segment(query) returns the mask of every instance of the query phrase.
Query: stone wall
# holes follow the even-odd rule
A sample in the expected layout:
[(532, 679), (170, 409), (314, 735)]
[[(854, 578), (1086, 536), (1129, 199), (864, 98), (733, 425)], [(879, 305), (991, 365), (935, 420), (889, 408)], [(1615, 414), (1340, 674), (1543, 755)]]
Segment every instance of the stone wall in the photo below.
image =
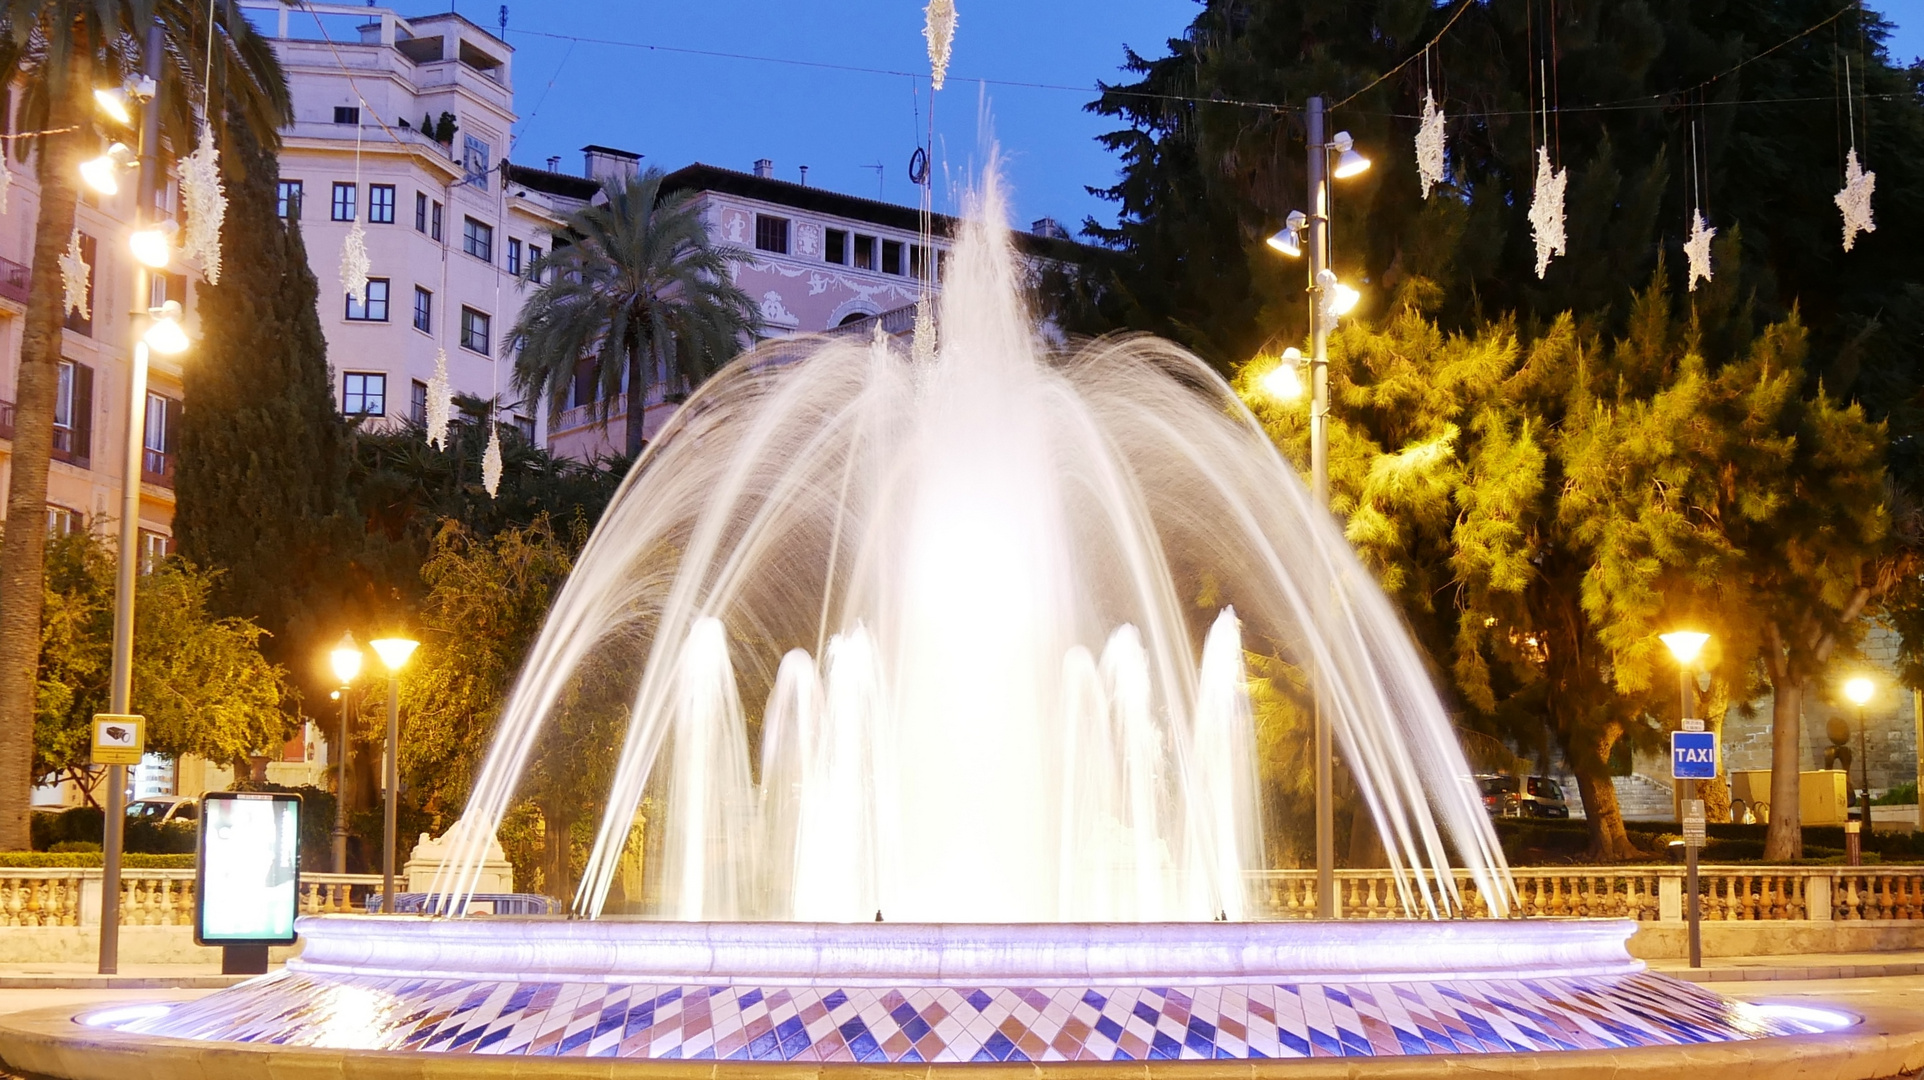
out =
[[(1869, 784), (1874, 795), (1898, 784), (1915, 781), (1917, 769), (1917, 727), (1911, 690), (1898, 684), (1895, 671), (1898, 640), (1895, 634), (1882, 628), (1872, 628), (1862, 644), (1866, 670), (1878, 683), (1878, 692), (1863, 710), (1869, 763)], [(1842, 684), (1856, 669), (1848, 664), (1834, 664), (1831, 678), (1811, 683), (1803, 704), (1801, 771), (1822, 769), (1826, 748), (1831, 744), (1826, 731), (1832, 716), (1842, 717), (1849, 726), (1852, 755), (1851, 788), (1860, 788), (1863, 765), (1858, 761), (1857, 708), (1843, 697)], [(1737, 771), (1771, 768), (1771, 695), (1765, 695), (1749, 705), (1749, 716), (1734, 707), (1724, 721), (1723, 740), (1726, 768)]]

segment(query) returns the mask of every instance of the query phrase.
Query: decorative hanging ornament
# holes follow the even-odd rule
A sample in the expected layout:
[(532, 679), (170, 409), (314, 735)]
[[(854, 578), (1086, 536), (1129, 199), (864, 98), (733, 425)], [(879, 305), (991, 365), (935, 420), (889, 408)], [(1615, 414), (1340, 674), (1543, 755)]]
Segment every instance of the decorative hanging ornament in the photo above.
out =
[(937, 91), (943, 89), (957, 20), (957, 13), (953, 0), (930, 0), (925, 9), (925, 26), (924, 30), (932, 72), (932, 88)]
[[(11, 171), (6, 165), (4, 160), (0, 158), (0, 214), (5, 214), (7, 207), (7, 200), (12, 182)], [(0, 156), (4, 155), (5, 149), (0, 149)]]
[(1568, 170), (1553, 170), (1546, 147), (1540, 146), (1538, 150), (1538, 166), (1535, 182), (1535, 194), (1528, 217), (1532, 227), (1537, 253), (1536, 273), (1540, 280), (1544, 278), (1552, 255), (1567, 254), (1564, 204)]
[(490, 439), (485, 450), (482, 465), (483, 486), (491, 497), (497, 494), (503, 471), (502, 455), (500, 445), (500, 425), (490, 418)]
[(340, 270), (344, 291), (357, 303), (365, 305), (365, 294), (371, 266), (365, 245), (365, 233), (358, 219), (350, 227), (346, 235), (342, 251)]
[(450, 384), (447, 371), (447, 359), (444, 349), (437, 347), (434, 372), (427, 386), (426, 419), (426, 433), (429, 444), (439, 449), (446, 449), (447, 444), (446, 435), (450, 424), (452, 400)]
[(210, 125), (203, 121), (195, 150), (180, 162), (180, 187), (187, 220), (181, 249), (184, 256), (198, 259), (203, 279), (210, 285), (218, 285), (221, 268), (220, 233), (226, 208), (226, 200), (218, 166), (218, 152)]
[(63, 280), (65, 311), (77, 314), (82, 320), (91, 320), (89, 289), (90, 266), (82, 254), (79, 229), (73, 231), (68, 247), (58, 260)]
[(1430, 92), (1426, 90), (1421, 124), (1415, 140), (1416, 157), (1423, 197), (1428, 198), (1435, 186), (1443, 182), (1445, 175), (1446, 148), (1445, 117)]
[(1853, 249), (1857, 232), (1875, 232), (1871, 202), (1876, 176), (1875, 172), (1862, 169), (1854, 147), (1848, 151), (1845, 176), (1845, 186), (1834, 197), (1834, 202), (1842, 213), (1842, 249), (1847, 252)]
[(1693, 219), (1690, 233), (1684, 245), (1684, 249), (1688, 263), (1688, 290), (1694, 292), (1699, 280), (1708, 281), (1713, 279), (1711, 260), (1711, 243), (1718, 229), (1707, 227), (1700, 209), (1693, 212)]

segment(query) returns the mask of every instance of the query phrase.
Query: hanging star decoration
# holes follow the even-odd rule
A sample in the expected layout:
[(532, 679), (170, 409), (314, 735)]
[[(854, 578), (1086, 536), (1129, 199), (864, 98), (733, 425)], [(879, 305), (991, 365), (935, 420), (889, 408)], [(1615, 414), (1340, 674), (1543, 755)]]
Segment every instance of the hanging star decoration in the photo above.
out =
[(1420, 127), (1416, 137), (1415, 146), (1419, 178), (1424, 198), (1428, 198), (1435, 186), (1444, 180), (1446, 155), (1445, 115), (1427, 89)]
[(1545, 276), (1551, 256), (1567, 254), (1564, 201), (1568, 170), (1553, 170), (1546, 147), (1539, 147), (1534, 199), (1528, 217), (1532, 227), (1537, 253), (1536, 273), (1540, 280)]
[(1853, 249), (1857, 232), (1875, 232), (1871, 202), (1876, 176), (1875, 172), (1862, 169), (1854, 147), (1849, 150), (1847, 157), (1845, 186), (1833, 198), (1843, 216), (1843, 250), (1848, 252)]
[(365, 304), (365, 293), (371, 266), (365, 244), (365, 234), (358, 220), (350, 226), (343, 245), (340, 271), (344, 290), (356, 303)]
[(482, 465), (483, 486), (491, 497), (496, 496), (502, 478), (503, 466), (500, 442), (500, 427), (498, 423), (490, 420), (491, 433), (489, 442), (484, 453)]
[(1690, 233), (1684, 245), (1684, 249), (1688, 263), (1688, 290), (1694, 292), (1699, 280), (1708, 281), (1713, 279), (1711, 260), (1711, 243), (1718, 230), (1707, 226), (1700, 209), (1694, 212)]
[(949, 63), (957, 18), (957, 13), (953, 0), (930, 0), (925, 9), (925, 26), (924, 30), (932, 72), (932, 88), (938, 91), (944, 88), (947, 67)]
[(444, 349), (437, 348), (434, 372), (427, 386), (426, 419), (426, 434), (428, 443), (438, 449), (446, 449), (447, 443), (446, 437), (451, 418), (451, 388), (447, 371), (447, 357)]
[(186, 216), (186, 224), (181, 249), (183, 256), (198, 259), (203, 279), (212, 286), (219, 283), (221, 266), (220, 233), (226, 209), (226, 200), (218, 167), (218, 154), (210, 124), (203, 121), (195, 150), (180, 162), (180, 188)]
[(76, 227), (72, 234), (69, 245), (58, 261), (63, 280), (65, 311), (74, 313), (84, 320), (92, 319), (89, 292), (89, 278), (90, 268), (81, 251), (79, 231)]

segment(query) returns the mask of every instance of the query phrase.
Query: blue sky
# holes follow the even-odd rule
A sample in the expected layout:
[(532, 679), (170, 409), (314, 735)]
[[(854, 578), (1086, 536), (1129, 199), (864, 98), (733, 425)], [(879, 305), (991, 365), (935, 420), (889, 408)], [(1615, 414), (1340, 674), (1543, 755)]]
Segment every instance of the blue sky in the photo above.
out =
[[(541, 35), (558, 35), (901, 72), (926, 72), (920, 0), (709, 0), (699, 3), (644, 3), (639, 0), (509, 0), (508, 40), (514, 47), (519, 125), (513, 159), (530, 165), (560, 154), (564, 171), (580, 171), (579, 146), (598, 143), (643, 153), (645, 162), (672, 169), (697, 160), (747, 171), (758, 157), (773, 159), (777, 176), (794, 180), (806, 164), (809, 184), (908, 204), (915, 199), (907, 162), (929, 120), (926, 81), (917, 97), (907, 77), (646, 49)], [(1084, 88), (1117, 77), (1125, 45), (1153, 55), (1193, 17), (1194, 0), (957, 0), (960, 17), (949, 84), (935, 101), (936, 208), (954, 210), (957, 187), (981, 168), (990, 135), (1000, 147), (1017, 222), (1052, 215), (1076, 230), (1086, 215), (1110, 216), (1107, 205), (1083, 190), (1113, 182), (1116, 161), (1093, 140), (1112, 124), (1082, 111), (1093, 92), (977, 83), (975, 78)], [(1890, 51), (1905, 60), (1924, 53), (1924, 0), (1868, 0), (1900, 27)], [(462, 15), (491, 29), (498, 25), (500, 0), (452, 0)], [(422, 3), (394, 2), (403, 15), (446, 10), (450, 0)]]

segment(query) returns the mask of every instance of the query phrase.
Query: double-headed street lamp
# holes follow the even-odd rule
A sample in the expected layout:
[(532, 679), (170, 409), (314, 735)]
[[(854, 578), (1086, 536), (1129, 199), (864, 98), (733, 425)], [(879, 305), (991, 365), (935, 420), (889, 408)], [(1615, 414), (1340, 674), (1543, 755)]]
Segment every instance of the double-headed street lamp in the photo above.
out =
[[(1325, 140), (1325, 101), (1319, 96), (1308, 99), (1306, 111), (1309, 212), (1291, 211), (1282, 230), (1267, 240), (1270, 247), (1290, 257), (1301, 257), (1307, 248), (1311, 327), (1309, 367), (1312, 493), (1318, 506), (1328, 507), (1328, 432), (1327, 341), (1339, 318), (1354, 309), (1360, 297), (1355, 289), (1340, 282), (1330, 268), (1328, 176), (1343, 180), (1368, 171), (1371, 161), (1357, 150), (1349, 132), (1338, 132), (1333, 139)], [(1333, 735), (1328, 714), (1318, 703), (1314, 712), (1316, 815), (1317, 918), (1332, 919), (1337, 916), (1334, 874), (1334, 820), (1332, 786)], [(1263, 379), (1264, 390), (1280, 397), (1292, 398), (1301, 394), (1300, 351), (1287, 349), (1278, 367)]]
[(384, 758), (384, 784), (385, 790), (383, 852), (383, 888), (381, 910), (383, 914), (393, 914), (395, 899), (395, 869), (397, 842), (397, 811), (399, 708), (398, 702), (400, 671), (418, 646), (415, 640), (397, 637), (375, 639), (371, 644), (389, 672), (387, 734)]
[(1843, 687), (1845, 695), (1856, 707), (1858, 724), (1860, 771), (1862, 781), (1860, 833), (1866, 838), (1873, 832), (1871, 816), (1871, 802), (1868, 778), (1868, 758), (1865, 707), (1875, 694), (1875, 683), (1869, 677), (1859, 676), (1847, 680)]
[(349, 691), (362, 666), (363, 655), (351, 632), (347, 632), (329, 655), (330, 664), (340, 686), (335, 695), (341, 703), (341, 722), (338, 749), (335, 822), (332, 834), (333, 873), (345, 875), (347, 863), (347, 837), (346, 820), (349, 731)]

